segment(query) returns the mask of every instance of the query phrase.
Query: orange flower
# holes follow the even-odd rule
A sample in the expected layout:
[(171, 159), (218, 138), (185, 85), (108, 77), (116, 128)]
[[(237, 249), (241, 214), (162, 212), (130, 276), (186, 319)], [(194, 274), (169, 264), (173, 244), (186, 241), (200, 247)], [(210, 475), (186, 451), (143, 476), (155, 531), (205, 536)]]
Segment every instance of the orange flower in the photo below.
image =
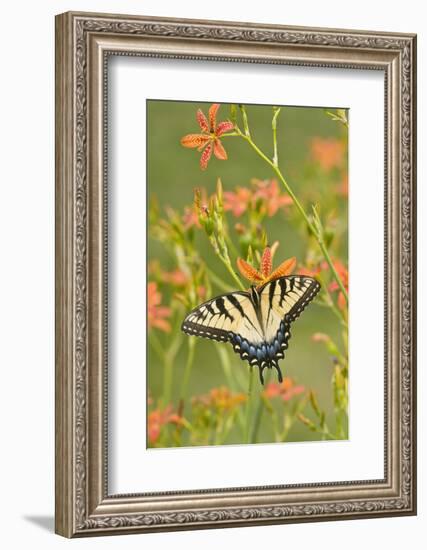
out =
[(182, 424), (183, 420), (178, 414), (172, 412), (172, 407), (173, 406), (169, 405), (163, 409), (158, 408), (152, 411), (148, 415), (148, 426), (147, 428), (149, 443), (154, 444), (159, 439), (163, 426), (167, 424), (173, 424), (178, 425)]
[(230, 191), (224, 191), (223, 195), (224, 205), (224, 211), (231, 211), (235, 217), (240, 217), (247, 209), (250, 203), (252, 202), (253, 194), (250, 189), (243, 187), (236, 187), (234, 192)]
[(233, 394), (227, 387), (213, 388), (210, 393), (211, 400), (211, 404), (220, 409), (232, 410), (233, 409), (246, 400), (246, 396), (242, 393), (237, 393)]
[(292, 204), (292, 200), (289, 195), (281, 194), (277, 180), (260, 180), (254, 179), (252, 182), (257, 188), (253, 198), (256, 203), (260, 199), (261, 199), (269, 217), (273, 217), (280, 208), (288, 206)]
[(184, 225), (184, 229), (187, 230), (194, 226), (198, 228), (200, 228), (201, 227), (199, 221), (197, 212), (196, 212), (194, 207), (190, 207), (186, 206), (183, 213), (182, 220)]
[(241, 258), (237, 258), (237, 265), (239, 270), (244, 277), (252, 283), (256, 283), (257, 288), (271, 281), (284, 276), (289, 275), (293, 272), (296, 264), (296, 258), (294, 257), (288, 259), (281, 263), (279, 267), (272, 272), (272, 261), (273, 255), (272, 250), (268, 245), (263, 252), (260, 264), (260, 272)]
[(164, 270), (158, 260), (151, 260), (148, 265), (148, 274), (157, 281), (164, 283), (169, 284), (176, 287), (183, 287), (189, 282), (189, 278), (188, 274), (181, 269), (177, 268), (169, 272)]
[(148, 321), (149, 328), (157, 328), (165, 332), (170, 332), (171, 328), (170, 323), (165, 319), (171, 316), (171, 310), (169, 307), (161, 306), (162, 294), (158, 291), (156, 282), (149, 282), (147, 286)]
[(188, 275), (183, 271), (179, 269), (176, 269), (170, 272), (162, 272), (161, 279), (162, 277), (163, 282), (171, 284), (177, 287), (183, 287), (188, 283), (189, 279)]
[(344, 161), (345, 145), (342, 141), (331, 138), (326, 138), (316, 137), (311, 140), (311, 153), (313, 157), (325, 171), (328, 171), (335, 167), (341, 167)]
[(202, 170), (206, 169), (209, 161), (213, 152), (216, 157), (220, 160), (227, 160), (227, 154), (219, 138), (225, 133), (233, 129), (234, 127), (233, 123), (229, 121), (224, 121), (216, 124), (216, 114), (221, 104), (212, 104), (208, 114), (209, 122), (200, 108), (197, 112), (197, 120), (202, 133), (198, 134), (188, 134), (181, 139), (181, 143), (184, 147), (191, 148), (196, 148), (200, 151), (203, 151), (200, 159), (200, 166)]
[(212, 407), (222, 411), (231, 411), (246, 401), (246, 395), (242, 393), (232, 393), (229, 388), (223, 386), (216, 388), (212, 388), (208, 394), (203, 395), (193, 398), (193, 404), (200, 404), (206, 407)]
[(276, 397), (280, 397), (284, 401), (288, 401), (292, 398), (305, 392), (305, 387), (301, 385), (295, 385), (292, 379), (286, 376), (281, 383), (276, 382), (272, 382), (268, 384), (263, 392), (263, 396), (269, 399)]
[(315, 267), (311, 268), (300, 266), (298, 269), (298, 273), (301, 275), (311, 277), (316, 277), (320, 274), (321, 270), (320, 266)]
[[(338, 275), (341, 280), (346, 291), (348, 292), (349, 278), (348, 269), (338, 260), (334, 260), (333, 264)], [(338, 299), (338, 305), (341, 310), (346, 310), (346, 300), (344, 294), (339, 290)], [(329, 289), (331, 292), (338, 291), (340, 288), (336, 281), (332, 281), (329, 286)], [(326, 264), (325, 268), (326, 270), (328, 266)]]
[[(329, 266), (326, 261), (322, 261), (319, 265), (306, 268), (301, 265), (298, 269), (298, 273), (305, 276), (316, 277), (323, 271), (329, 271)], [(338, 275), (342, 282), (345, 289), (348, 293), (348, 270), (340, 260), (333, 259), (333, 264)], [(344, 294), (340, 290), (340, 288), (335, 279), (329, 285), (328, 289), (330, 292), (339, 291), (337, 302), (340, 309), (345, 311), (347, 305)]]
[(251, 182), (254, 186), (256, 190), (252, 190), (245, 187), (236, 187), (234, 191), (224, 192), (224, 209), (231, 212), (236, 217), (240, 217), (250, 207), (255, 208), (260, 202), (260, 210), (265, 214), (270, 217), (274, 216), (280, 208), (283, 208), (292, 204), (292, 199), (288, 195), (280, 194), (280, 188), (276, 180), (261, 180), (255, 179)]
[[(348, 289), (348, 270), (340, 260), (335, 259), (333, 262), (334, 267), (338, 274), (345, 288)], [(330, 285), (329, 289), (330, 291), (334, 291), (339, 289), (339, 286), (337, 282), (333, 281)], [(327, 270), (327, 263), (325, 267)]]
[(196, 290), (197, 295), (200, 299), (204, 299), (206, 298), (207, 290), (205, 286), (199, 285)]

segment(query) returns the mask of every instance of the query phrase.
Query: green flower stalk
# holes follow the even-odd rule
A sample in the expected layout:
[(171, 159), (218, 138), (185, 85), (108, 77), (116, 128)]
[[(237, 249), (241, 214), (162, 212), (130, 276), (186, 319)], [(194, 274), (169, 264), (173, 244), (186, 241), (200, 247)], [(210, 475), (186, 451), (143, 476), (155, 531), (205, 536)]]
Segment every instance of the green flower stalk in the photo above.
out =
[(208, 207), (201, 204), (201, 194), (199, 189), (195, 189), (195, 204), (198, 214), (199, 222), (208, 237), (214, 251), (241, 290), (245, 290), (244, 286), (234, 270), (231, 263), (225, 233), (222, 185), (221, 181), (218, 177), (217, 184), (217, 192), (215, 196), (210, 199)]
[(304, 220), (309, 232), (314, 236), (327, 263), (348, 304), (348, 293), (336, 271), (324, 240), (324, 231), (320, 219), (315, 210), (313, 212), (313, 217), (309, 216), (304, 209), (298, 198), (293, 191), (284, 176), (278, 164), (277, 145), (277, 121), (280, 111), (274, 108), (272, 125), (273, 131), (273, 159), (270, 159), (258, 146), (252, 139), (246, 109), (244, 105), (239, 105), (243, 123), (243, 132), (236, 122), (234, 125), (234, 132), (223, 135), (223, 137), (230, 136), (238, 136), (245, 140), (257, 154), (261, 158), (269, 165), (282, 183), (286, 191), (291, 198), (298, 211)]

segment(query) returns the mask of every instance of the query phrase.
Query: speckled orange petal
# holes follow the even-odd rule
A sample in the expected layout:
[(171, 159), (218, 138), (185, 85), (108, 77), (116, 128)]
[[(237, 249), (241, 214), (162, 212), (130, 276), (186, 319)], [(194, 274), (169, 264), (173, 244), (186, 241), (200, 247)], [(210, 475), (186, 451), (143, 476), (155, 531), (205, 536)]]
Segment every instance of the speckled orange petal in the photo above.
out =
[(234, 129), (234, 125), (232, 122), (228, 121), (224, 121), (217, 124), (215, 135), (219, 137), (223, 134)]
[(208, 121), (205, 115), (202, 111), (203, 110), (199, 109), (196, 114), (197, 120), (200, 127), (202, 131), (207, 132), (209, 132), (209, 128)]
[(242, 275), (249, 281), (259, 283), (263, 281), (262, 275), (254, 268), (249, 264), (242, 259), (238, 257), (237, 263), (238, 268)]
[(272, 256), (270, 247), (267, 246), (264, 251), (261, 260), (261, 264), (260, 266), (261, 272), (264, 278), (267, 278), (271, 272), (272, 266)]
[(227, 160), (227, 154), (220, 140), (216, 139), (214, 142), (214, 153), (216, 157), (220, 160)]
[(209, 143), (204, 150), (201, 156), (200, 161), (200, 166), (202, 170), (206, 170), (209, 161), (211, 157), (213, 146), (212, 148), (212, 143)]
[(210, 138), (207, 137), (207, 139), (201, 143), (201, 144), (197, 149), (197, 151), (201, 152), (209, 141), (210, 141)]
[(291, 274), (295, 268), (296, 264), (296, 259), (297, 258), (293, 257), (291, 258), (286, 260), (277, 268), (271, 274), (268, 278), (269, 280), (273, 280)]
[(212, 104), (210, 108), (209, 109), (209, 120), (210, 132), (215, 132), (216, 126), (216, 115), (218, 110), (220, 106), (220, 104)]
[(198, 148), (202, 146), (208, 142), (210, 138), (210, 136), (201, 134), (190, 134), (181, 138), (181, 145), (187, 148)]

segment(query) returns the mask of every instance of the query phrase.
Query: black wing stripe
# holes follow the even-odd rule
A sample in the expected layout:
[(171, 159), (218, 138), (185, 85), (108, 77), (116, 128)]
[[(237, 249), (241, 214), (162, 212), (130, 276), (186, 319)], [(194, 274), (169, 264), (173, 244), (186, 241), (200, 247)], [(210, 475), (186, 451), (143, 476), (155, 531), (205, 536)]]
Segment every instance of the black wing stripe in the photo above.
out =
[(205, 306), (206, 309), (211, 315), (213, 318), (217, 314), (213, 308), (210, 302), (206, 303)]
[(320, 285), (318, 281), (312, 278), (312, 282), (305, 292), (302, 298), (298, 300), (286, 315), (286, 318), (291, 322), (295, 320), (312, 300), (320, 290)]
[(273, 305), (274, 294), (276, 286), (276, 280), (273, 280), (270, 285), (269, 290), (269, 308), (266, 323), (265, 321), (265, 326), (268, 326), (268, 324)]
[(243, 318), (245, 318), (256, 332), (261, 335), (261, 334), (257, 328), (253, 323), (249, 317), (248, 317), (240, 303), (233, 295), (227, 295), (226, 297), (229, 302), (237, 309)]
[(236, 297), (232, 295), (227, 295), (226, 298), (239, 312), (242, 317), (247, 317), (239, 301)]
[(228, 312), (225, 306), (225, 302), (223, 297), (219, 297), (215, 299), (215, 304), (219, 311), (220, 311), (221, 315), (223, 315), (227, 318), (228, 318), (232, 321), (234, 321), (234, 317)]
[[(278, 361), (283, 358), (291, 337), (291, 323), (297, 318), (318, 292), (321, 285), (314, 279), (302, 276), (285, 276), (269, 283), (268, 294), (269, 311), (267, 317), (268, 323), (275, 299), (279, 298), (279, 305), (282, 306), (288, 295), (292, 294), (292, 300), (289, 295), (289, 302), (296, 301), (289, 311), (285, 314), (278, 327), (274, 339), (267, 341), (263, 339), (256, 343), (254, 338), (239, 334), (240, 321), (238, 315), (246, 324), (247, 331), (250, 325), (262, 339), (263, 336), (245, 311), (246, 302), (244, 308), (236, 296), (243, 296), (248, 299), (254, 309), (254, 314), (257, 315), (257, 308), (250, 294), (246, 292), (240, 292), (225, 294), (202, 304), (188, 314), (182, 325), (182, 330), (187, 334), (231, 343), (235, 352), (252, 366), (256, 366), (260, 368), (262, 380), (262, 370), (268, 366), (273, 366), (279, 370)], [(221, 322), (221, 318), (237, 322), (236, 332), (215, 327)], [(206, 319), (209, 315), (215, 318), (212, 325), (202, 325), (198, 323), (200, 318)], [(257, 293), (262, 292), (266, 285), (261, 289)], [(194, 321), (189, 321), (190, 317)]]
[[(280, 278), (282, 279), (279, 279), (280, 293), (279, 307), (282, 307), (283, 302), (286, 295), (286, 290), (287, 284), (286, 286), (286, 281), (284, 278)], [(293, 287), (293, 283), (291, 283), (291, 290)], [(271, 301), (270, 303), (270, 308), (271, 306)]]
[(276, 285), (276, 281), (274, 280), (273, 280), (270, 285), (269, 290), (269, 304), (270, 308), (272, 308), (273, 300), (275, 292)]

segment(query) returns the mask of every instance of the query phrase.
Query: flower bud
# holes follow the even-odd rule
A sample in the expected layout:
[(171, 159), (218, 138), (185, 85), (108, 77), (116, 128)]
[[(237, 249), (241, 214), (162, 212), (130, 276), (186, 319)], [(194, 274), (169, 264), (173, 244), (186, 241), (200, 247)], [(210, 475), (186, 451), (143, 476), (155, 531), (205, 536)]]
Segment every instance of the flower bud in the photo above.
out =
[(312, 431), (316, 431), (316, 427), (314, 423), (309, 419), (301, 413), (300, 412), (297, 416), (300, 421), (304, 424)]

